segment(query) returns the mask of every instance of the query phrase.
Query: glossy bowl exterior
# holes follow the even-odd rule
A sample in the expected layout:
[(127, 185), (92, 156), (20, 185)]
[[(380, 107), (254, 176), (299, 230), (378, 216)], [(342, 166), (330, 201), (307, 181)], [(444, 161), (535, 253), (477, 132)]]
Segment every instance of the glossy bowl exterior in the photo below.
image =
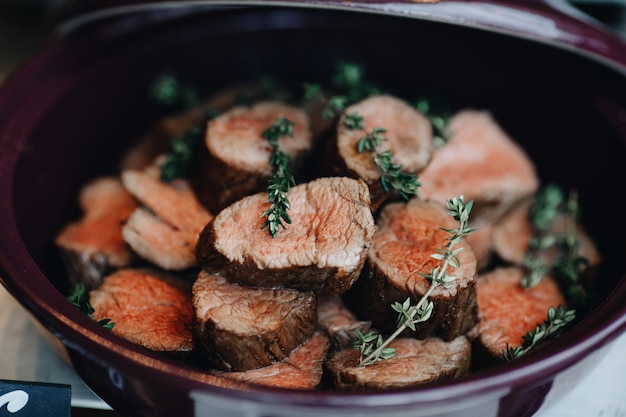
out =
[[(404, 17), (384, 3), (362, 3), (364, 12), (347, 11), (333, 5), (327, 8), (279, 7), (165, 9), (154, 8), (92, 21), (55, 40), (9, 79), (0, 93), (0, 274), (3, 284), (24, 305), (57, 352), (69, 362), (92, 389), (121, 414), (132, 416), (366, 416), (529, 416), (572, 386), (600, 359), (614, 339), (626, 329), (625, 228), (606, 211), (616, 190), (621, 190), (626, 158), (626, 46), (607, 34), (550, 8), (535, 9), (537, 2), (529, 2), (522, 7), (523, 15), (556, 29), (557, 37), (540, 36), (536, 26), (484, 18), (456, 22), (452, 12), (427, 15), (436, 9), (414, 9)], [(578, 188), (584, 210), (584, 223), (607, 260), (597, 290), (601, 302), (588, 316), (555, 342), (506, 366), (484, 370), (453, 382), (404, 391), (360, 393), (300, 392), (236, 385), (151, 353), (115, 337), (86, 318), (63, 298), (68, 285), (51, 241), (65, 221), (77, 216), (76, 194), (86, 179), (111, 171), (122, 151), (164, 113), (146, 94), (148, 82), (168, 69), (205, 91), (267, 73), (294, 85), (302, 81), (320, 81), (340, 58), (366, 63), (369, 77), (381, 85), (413, 91), (443, 93), (455, 107), (488, 108), (509, 133), (523, 145), (537, 165), (542, 180)], [(519, 17), (519, 9), (498, 5), (497, 12)], [(488, 9), (496, 3), (474, 4)]]

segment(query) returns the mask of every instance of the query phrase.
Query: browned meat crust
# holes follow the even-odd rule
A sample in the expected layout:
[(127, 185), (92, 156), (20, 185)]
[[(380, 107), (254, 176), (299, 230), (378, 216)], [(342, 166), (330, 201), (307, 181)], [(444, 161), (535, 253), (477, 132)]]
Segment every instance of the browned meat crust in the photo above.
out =
[(193, 286), (193, 305), (196, 319), (196, 334), (201, 345), (206, 351), (217, 369), (229, 371), (244, 371), (263, 367), (285, 360), (294, 349), (306, 342), (314, 333), (317, 325), (316, 310), (317, 304), (315, 294), (288, 289), (253, 289), (230, 283), (224, 278), (201, 271)]
[(217, 374), (227, 378), (267, 386), (291, 389), (306, 390), (314, 389), (320, 384), (323, 373), (323, 367), (329, 347), (328, 337), (321, 332), (316, 332), (307, 342), (293, 351), (284, 361), (265, 367), (242, 372), (226, 372)]

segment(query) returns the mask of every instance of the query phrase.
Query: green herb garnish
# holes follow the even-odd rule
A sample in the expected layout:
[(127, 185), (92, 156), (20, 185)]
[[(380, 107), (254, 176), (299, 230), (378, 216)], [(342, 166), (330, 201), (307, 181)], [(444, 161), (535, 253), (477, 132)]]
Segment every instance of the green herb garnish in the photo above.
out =
[(567, 325), (575, 319), (575, 310), (567, 310), (561, 305), (556, 308), (550, 307), (548, 311), (548, 318), (542, 323), (537, 325), (535, 329), (523, 336), (524, 345), (513, 348), (507, 344), (506, 349), (502, 351), (503, 359), (507, 362), (520, 357), (529, 351), (536, 348), (540, 343), (561, 333)]
[(332, 88), (339, 93), (328, 98), (325, 97), (319, 84), (309, 83), (304, 83), (304, 95), (305, 99), (311, 99), (318, 98), (326, 101), (321, 111), (322, 118), (326, 120), (333, 119), (343, 112), (348, 106), (365, 98), (380, 93), (379, 89), (371, 83), (364, 79), (364, 68), (357, 64), (340, 61), (335, 67), (335, 72), (332, 77), (331, 82)]
[(270, 144), (272, 151), (269, 163), (272, 168), (273, 174), (268, 183), (267, 189), (270, 206), (261, 216), (266, 218), (261, 227), (263, 229), (267, 227), (272, 237), (276, 237), (279, 231), (279, 226), (285, 228), (284, 222), (291, 224), (291, 219), (287, 212), (290, 208), (290, 204), (287, 196), (291, 186), (295, 185), (295, 180), (291, 172), (288, 156), (280, 150), (278, 141), (282, 137), (287, 135), (293, 137), (294, 133), (293, 127), (294, 123), (287, 119), (281, 117), (272, 124), (269, 128), (264, 131), (262, 135)]
[[(382, 142), (388, 140), (385, 136), (386, 129), (379, 127), (375, 127), (357, 142), (357, 151), (360, 153), (367, 151), (374, 153), (374, 161), (381, 173), (380, 181), (383, 188), (387, 193), (392, 188), (398, 191), (403, 198), (408, 199), (410, 195), (416, 195), (418, 187), (422, 184), (418, 180), (418, 176), (414, 174), (402, 171), (402, 166), (393, 162), (393, 155), (391, 151), (379, 151)], [(351, 130), (365, 130), (364, 125), (363, 117), (355, 113), (347, 115), (344, 120), (344, 126)]]
[(200, 103), (199, 95), (192, 87), (184, 85), (171, 73), (164, 73), (153, 82), (150, 89), (151, 97), (161, 104), (168, 106), (180, 106), (184, 108), (194, 107)]
[[(576, 192), (572, 191), (567, 198), (564, 192), (558, 186), (550, 184), (538, 193), (529, 210), (529, 221), (533, 230), (533, 234), (529, 240), (528, 249), (524, 256), (523, 263), (526, 272), (522, 279), (521, 284), (523, 288), (530, 288), (538, 284), (544, 276), (550, 273), (554, 273), (556, 278), (560, 280), (563, 287), (568, 295), (568, 299), (579, 306), (584, 300), (584, 292), (580, 278), (584, 267), (588, 261), (577, 253), (579, 247), (576, 237), (576, 223), (580, 213)], [(554, 264), (548, 265), (542, 260), (541, 253), (551, 248), (558, 248), (558, 260)], [(558, 235), (550, 232), (558, 216), (564, 216), (567, 223), (565, 235)]]
[(393, 357), (392, 348), (387, 348), (388, 344), (408, 328), (415, 332), (417, 323), (424, 322), (430, 318), (434, 307), (433, 302), (428, 299), (434, 290), (439, 286), (449, 288), (453, 286), (456, 277), (448, 274), (448, 268), (452, 267), (456, 269), (461, 265), (458, 255), (464, 247), (454, 248), (461, 242), (464, 237), (474, 231), (468, 224), (473, 201), (465, 203), (462, 196), (447, 200), (447, 211), (460, 225), (455, 229), (440, 229), (450, 234), (446, 239), (448, 242), (445, 248), (439, 248), (431, 257), (441, 262), (428, 273), (419, 273), (430, 281), (430, 286), (426, 292), (415, 305), (411, 305), (411, 300), (409, 296), (403, 303), (395, 302), (391, 307), (398, 313), (397, 326), (396, 330), (383, 342), (381, 336), (371, 332), (365, 335), (355, 333), (356, 339), (353, 346), (361, 350), (359, 366), (367, 366), (387, 358)]
[(430, 122), (433, 132), (433, 142), (436, 148), (440, 148), (446, 145), (450, 139), (450, 135), (448, 131), (448, 127), (451, 117), (447, 111), (441, 109), (442, 106), (436, 104), (434, 99), (425, 98), (421, 98), (416, 100), (414, 105), (418, 111), (426, 116)]
[[(85, 287), (83, 283), (79, 282), (74, 287), (71, 294), (67, 297), (68, 301), (86, 315), (92, 320), (95, 320), (94, 313), (94, 308), (90, 304), (88, 300), (88, 295)], [(115, 324), (110, 318), (104, 318), (95, 322), (108, 330), (112, 330)]]
[(192, 158), (194, 154), (194, 147), (202, 136), (202, 129), (198, 126), (193, 126), (185, 131), (183, 135), (172, 139), (169, 144), (171, 151), (166, 155), (164, 161), (160, 164), (161, 176), (161, 181), (167, 183), (179, 178), (183, 178), (187, 176), (189, 172)]

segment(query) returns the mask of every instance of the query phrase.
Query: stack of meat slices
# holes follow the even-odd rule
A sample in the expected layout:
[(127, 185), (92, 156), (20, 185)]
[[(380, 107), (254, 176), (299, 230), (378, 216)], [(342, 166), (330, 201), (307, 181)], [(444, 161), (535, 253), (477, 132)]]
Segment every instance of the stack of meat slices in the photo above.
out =
[[(326, 377), (338, 389), (352, 390), (402, 388), (466, 375), (477, 352), (497, 359), (506, 343), (513, 348), (522, 343), (521, 336), (543, 321), (549, 307), (565, 303), (561, 290), (549, 277), (531, 292), (520, 288), (520, 260), (528, 243), (526, 205), (539, 183), (531, 161), (486, 112), (467, 110), (454, 115), (450, 128), (451, 139), (443, 148), (434, 149), (429, 119), (402, 100), (388, 95), (371, 97), (349, 107), (335, 124), (312, 122), (306, 108), (272, 100), (233, 108), (233, 96), (223, 92), (208, 101), (224, 113), (208, 123), (191, 178), (160, 183), (160, 160), (167, 134), (176, 135), (204, 120), (204, 111), (198, 108), (166, 120), (125, 155), (119, 176), (98, 179), (87, 185), (79, 197), (85, 216), (62, 230), (55, 241), (63, 253), (74, 281), (87, 283), (96, 320), (111, 318), (114, 333), (151, 350), (179, 355), (193, 352), (204, 370), (230, 380), (297, 389), (314, 389)], [(352, 346), (355, 332), (374, 331), (386, 336), (395, 330), (397, 313), (390, 306), (409, 298), (413, 305), (427, 292), (430, 282), (424, 277), (438, 262), (430, 256), (446, 246), (447, 230), (458, 226), (445, 209), (445, 200), (462, 195), (475, 203), (471, 223), (479, 230), (460, 243), (460, 267), (449, 272), (456, 277), (451, 288), (437, 287), (428, 298), (435, 304), (431, 318), (392, 341), (396, 356), (365, 367), (358, 365), (359, 351)], [(269, 204), (265, 190), (270, 174), (270, 146), (261, 134), (281, 116), (294, 122), (294, 137), (280, 138), (280, 146), (293, 162), (299, 183), (288, 192), (291, 222), (274, 237), (262, 226)], [(385, 195), (372, 152), (357, 152), (358, 140), (376, 127), (387, 130), (380, 150), (390, 150), (406, 172), (419, 175), (418, 195), (406, 201)], [(601, 262), (591, 240), (584, 238), (583, 249), (594, 265)], [(349, 114), (363, 117), (364, 127), (353, 131), (343, 124)], [(533, 310), (530, 320), (517, 320), (517, 315)], [(518, 309), (499, 302), (504, 293)], [(311, 177), (323, 165), (327, 176)]]
[[(266, 192), (245, 197), (219, 212), (201, 233), (197, 248), (198, 260), (203, 269), (193, 287), (193, 301), (196, 314), (196, 332), (214, 367), (227, 372), (238, 372), (237, 378), (260, 380), (252, 376), (242, 376), (244, 372), (285, 362), (293, 363), (296, 348), (323, 355), (308, 359), (317, 364), (315, 374), (321, 376), (322, 364), (329, 346), (328, 336), (323, 335), (325, 342), (315, 341), (316, 350), (305, 347), (317, 331), (317, 296), (338, 296), (348, 291), (361, 272), (375, 229), (367, 185), (363, 181), (343, 178), (322, 178), (295, 186), (289, 191), (291, 224), (274, 238), (261, 227), (264, 220), (261, 215), (269, 205)], [(261, 379), (267, 382), (267, 375), (286, 366), (281, 364), (271, 370), (257, 371), (252, 375), (266, 375)]]

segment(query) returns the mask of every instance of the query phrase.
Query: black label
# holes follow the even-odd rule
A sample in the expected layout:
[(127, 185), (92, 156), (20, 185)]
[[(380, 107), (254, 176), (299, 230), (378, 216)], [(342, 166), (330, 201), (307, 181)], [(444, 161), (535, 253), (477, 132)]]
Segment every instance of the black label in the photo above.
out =
[(27, 417), (71, 417), (71, 386), (63, 384), (55, 384), (31, 382), (5, 381), (0, 379), (0, 416)]

